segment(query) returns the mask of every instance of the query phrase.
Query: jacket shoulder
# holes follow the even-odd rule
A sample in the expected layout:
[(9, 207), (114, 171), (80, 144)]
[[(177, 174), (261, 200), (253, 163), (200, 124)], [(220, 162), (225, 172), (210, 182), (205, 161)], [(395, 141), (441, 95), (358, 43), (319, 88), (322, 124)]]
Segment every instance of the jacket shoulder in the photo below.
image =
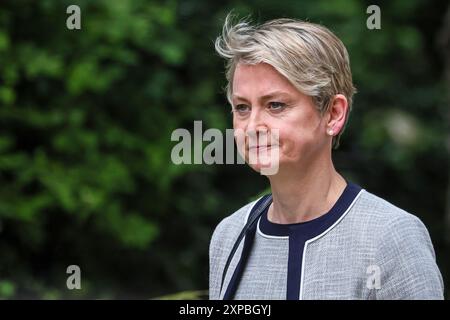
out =
[(247, 221), (248, 215), (253, 207), (257, 200), (255, 200), (247, 204), (240, 208), (230, 215), (221, 220), (215, 229), (212, 235), (210, 243), (210, 247), (215, 245), (219, 243), (221, 247), (227, 242), (231, 242), (237, 237)]
[(365, 218), (373, 225), (373, 223), (380, 225), (383, 229), (394, 224), (417, 225), (418, 224), (423, 226), (423, 224), (419, 218), (403, 209), (402, 209), (388, 201), (366, 190), (363, 190), (359, 199), (355, 205), (355, 210), (364, 214), (359, 215), (358, 219)]
[(234, 243), (239, 235), (246, 222), (250, 212), (257, 200), (256, 200), (247, 204), (222, 220), (220, 222), (216, 227), (211, 237), (209, 249), (209, 298), (215, 300), (220, 298), (220, 294), (221, 276), (228, 256)]

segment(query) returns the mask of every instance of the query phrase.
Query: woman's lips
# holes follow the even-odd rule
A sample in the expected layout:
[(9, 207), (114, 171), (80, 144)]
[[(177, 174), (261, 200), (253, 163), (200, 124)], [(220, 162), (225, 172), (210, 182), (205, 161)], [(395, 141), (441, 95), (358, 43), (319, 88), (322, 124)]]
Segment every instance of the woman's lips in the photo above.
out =
[[(259, 145), (257, 146), (252, 146), (247, 149), (252, 150), (256, 150), (258, 151), (264, 149), (268, 149), (272, 147), (272, 145), (266, 145), (268, 146), (262, 145), (261, 146)], [(274, 145), (273, 147), (275, 147)]]

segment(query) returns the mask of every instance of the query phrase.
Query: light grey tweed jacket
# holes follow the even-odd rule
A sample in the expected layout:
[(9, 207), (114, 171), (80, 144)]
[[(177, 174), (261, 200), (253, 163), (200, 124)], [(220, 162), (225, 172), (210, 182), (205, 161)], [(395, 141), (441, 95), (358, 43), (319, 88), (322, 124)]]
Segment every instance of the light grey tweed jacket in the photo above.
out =
[[(320, 235), (307, 241), (304, 249), (299, 299), (443, 299), (443, 284), (442, 277), (435, 261), (435, 253), (427, 229), (418, 218), (367, 191), (362, 189), (347, 210), (336, 223)], [(210, 299), (222, 299), (242, 252), (243, 240), (236, 253), (228, 270), (222, 292), (219, 292), (225, 263), (235, 241), (246, 222), (249, 213), (256, 200), (222, 220), (215, 230), (210, 243), (210, 280), (209, 289)], [(235, 299), (255, 299), (268, 298), (257, 293), (259, 288), (241, 288)], [(369, 285), (369, 278), (375, 271), (379, 272), (379, 285)], [(260, 262), (267, 264), (268, 258)], [(275, 299), (284, 296), (279, 294)]]

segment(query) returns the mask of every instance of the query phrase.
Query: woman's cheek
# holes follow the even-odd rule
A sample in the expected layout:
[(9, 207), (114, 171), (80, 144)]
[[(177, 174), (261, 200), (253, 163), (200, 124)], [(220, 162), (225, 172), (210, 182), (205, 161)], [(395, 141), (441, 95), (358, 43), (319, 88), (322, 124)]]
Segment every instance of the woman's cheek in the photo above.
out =
[(302, 154), (303, 144), (298, 132), (295, 132), (281, 136), (280, 137), (280, 159), (296, 159), (300, 156), (301, 152)]

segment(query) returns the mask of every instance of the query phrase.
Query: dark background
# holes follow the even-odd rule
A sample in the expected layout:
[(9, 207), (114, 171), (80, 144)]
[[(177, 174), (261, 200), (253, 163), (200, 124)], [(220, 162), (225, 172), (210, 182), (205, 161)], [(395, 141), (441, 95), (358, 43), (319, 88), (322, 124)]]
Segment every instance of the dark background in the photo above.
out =
[[(349, 51), (355, 85), (358, 89), (348, 126), (333, 156), (336, 168), (346, 177), (371, 192), (420, 217), (430, 231), (445, 284), (450, 285), (450, 197), (449, 152), (450, 8), (448, 1), (402, 0), (381, 2), (381, 30), (369, 30), (366, 26), (368, 1), (216, 1), (195, 0), (148, 1), (13, 0), (0, 2), (0, 298), (39, 299), (205, 298), (208, 285), (208, 249), (210, 236), (218, 222), (268, 188), (268, 181), (244, 165), (174, 165), (170, 158), (172, 148), (171, 133), (176, 128), (193, 129), (193, 120), (203, 120), (203, 128), (232, 128), (231, 115), (223, 90), (225, 85), (224, 62), (215, 54), (213, 42), (220, 32), (226, 14), (232, 9), (242, 17), (250, 14), (258, 22), (281, 17), (297, 18), (323, 24), (339, 36)], [(66, 9), (71, 3), (81, 7), (81, 30), (68, 30)], [(81, 267), (81, 290), (68, 290), (66, 268), (74, 264)]]

